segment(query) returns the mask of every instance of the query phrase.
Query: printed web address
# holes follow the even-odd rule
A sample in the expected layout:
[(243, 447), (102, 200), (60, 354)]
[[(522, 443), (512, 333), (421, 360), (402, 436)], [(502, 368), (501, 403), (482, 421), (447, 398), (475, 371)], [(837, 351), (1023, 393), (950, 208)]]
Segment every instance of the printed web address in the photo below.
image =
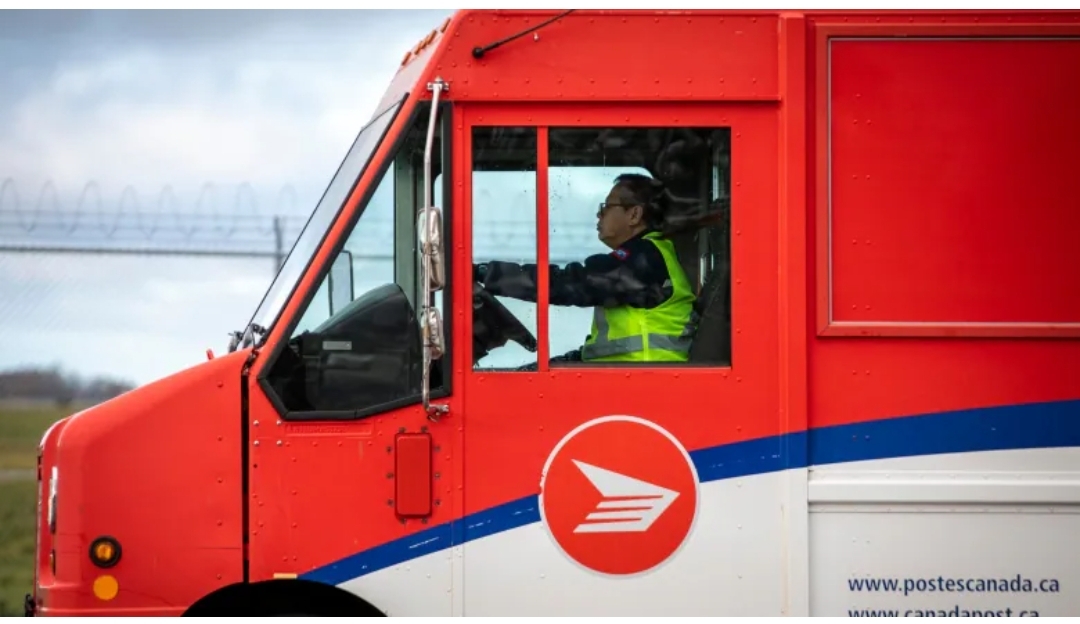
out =
[(948, 578), (941, 576), (934, 578), (854, 578), (848, 580), (849, 590), (855, 592), (868, 592), (901, 593), (906, 596), (915, 593), (1060, 593), (1060, 582), (1056, 579), (1029, 579), (1019, 575), (1009, 578)]
[(1012, 608), (998, 609), (967, 609), (956, 606), (951, 609), (913, 609), (901, 610), (897, 609), (865, 610), (848, 610), (848, 617), (1026, 617), (1040, 617), (1039, 611), (1022, 609), (1016, 610)]

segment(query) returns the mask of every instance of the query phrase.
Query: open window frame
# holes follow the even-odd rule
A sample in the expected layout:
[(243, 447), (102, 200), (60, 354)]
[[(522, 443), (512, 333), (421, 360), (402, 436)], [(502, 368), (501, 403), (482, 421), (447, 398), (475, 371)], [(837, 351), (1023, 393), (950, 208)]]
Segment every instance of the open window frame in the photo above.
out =
[[(535, 173), (535, 208), (537, 283), (535, 304), (537, 349), (534, 368), (528, 369), (473, 367), (476, 374), (525, 374), (564, 370), (581, 371), (671, 369), (733, 370), (736, 335), (734, 315), (738, 306), (735, 301), (733, 233), (736, 216), (733, 206), (735, 191), (735, 139), (739, 134), (736, 120), (710, 118), (702, 114), (685, 114), (674, 121), (664, 113), (669, 106), (656, 106), (644, 111), (641, 106), (627, 105), (636, 115), (606, 114), (569, 107), (556, 107), (528, 114), (520, 110), (495, 110), (484, 107), (471, 107), (466, 133), (470, 135), (478, 129), (517, 129), (535, 134), (535, 156), (522, 152), (520, 158), (529, 163), (519, 171)], [(552, 162), (551, 138), (553, 133), (579, 133), (588, 131), (674, 132), (687, 131), (712, 132), (724, 136), (725, 155), (729, 160), (723, 166), (725, 197), (711, 200), (726, 204), (723, 208), (720, 260), (725, 266), (722, 284), (709, 292), (719, 297), (718, 306), (726, 316), (717, 332), (711, 332), (710, 338), (723, 340), (718, 354), (708, 359), (681, 361), (620, 362), (616, 361), (551, 361), (552, 357), (561, 354), (551, 352), (550, 276), (548, 267), (551, 255), (550, 228), (550, 167), (567, 167), (569, 162)], [(685, 252), (698, 244), (694, 237), (696, 233), (716, 229), (714, 224), (688, 228), (674, 235), (683, 239), (676, 245), (681, 264), (686, 262)], [(695, 273), (692, 284), (701, 296), (704, 283)], [(477, 168), (474, 153), (469, 153), (470, 176)], [(478, 225), (472, 218), (470, 237)], [(636, 166), (633, 162), (620, 162), (619, 165)], [(474, 191), (470, 182), (470, 198)], [(476, 149), (470, 144), (470, 152)]]

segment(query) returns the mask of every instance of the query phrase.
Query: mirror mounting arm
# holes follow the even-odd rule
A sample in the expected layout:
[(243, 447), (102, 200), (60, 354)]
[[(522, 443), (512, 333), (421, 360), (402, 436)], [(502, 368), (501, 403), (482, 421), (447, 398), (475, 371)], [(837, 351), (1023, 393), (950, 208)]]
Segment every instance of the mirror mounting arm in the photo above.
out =
[[(448, 85), (440, 76), (426, 86), (432, 93), (431, 108), (427, 131), (423, 164), (424, 170), (424, 204), (418, 220), (419, 252), (421, 256), (421, 281), (424, 294), (420, 307), (423, 339), (422, 392), (423, 405), (429, 419), (435, 422), (450, 410), (446, 404), (433, 405), (430, 400), (430, 370), (433, 357), (442, 357), (443, 351), (442, 325), (437, 311), (431, 303), (431, 294), (441, 289), (443, 285), (441, 235), (441, 220), (438, 210), (432, 204), (432, 153), (441, 92), (449, 90)], [(434, 262), (437, 274), (432, 275)]]

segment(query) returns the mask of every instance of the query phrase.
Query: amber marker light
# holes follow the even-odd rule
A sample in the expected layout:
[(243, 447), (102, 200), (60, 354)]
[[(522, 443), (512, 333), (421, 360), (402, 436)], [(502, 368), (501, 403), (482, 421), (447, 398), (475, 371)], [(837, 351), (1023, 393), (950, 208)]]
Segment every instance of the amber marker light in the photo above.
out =
[(119, 543), (112, 537), (104, 536), (96, 539), (91, 543), (90, 550), (90, 560), (97, 566), (101, 568), (109, 568), (115, 565), (119, 561), (121, 554), (121, 549)]
[(110, 575), (103, 575), (96, 578), (93, 583), (93, 592), (95, 596), (101, 600), (107, 601), (114, 599), (118, 594), (119, 589), (117, 580)]

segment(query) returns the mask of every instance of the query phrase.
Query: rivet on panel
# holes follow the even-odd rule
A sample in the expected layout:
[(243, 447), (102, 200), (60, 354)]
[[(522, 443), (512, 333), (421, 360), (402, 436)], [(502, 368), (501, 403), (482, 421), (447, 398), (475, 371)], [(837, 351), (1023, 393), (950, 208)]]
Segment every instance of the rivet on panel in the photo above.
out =
[(259, 446), (260, 444), (261, 443), (257, 440), (256, 439), (253, 443), (254, 446)]
[(257, 426), (256, 427), (260, 425), (260, 421), (259, 420), (255, 420), (254, 422), (253, 420), (253, 426)]
[(281, 445), (282, 447), (283, 443), (281, 440), (277, 440), (276, 443), (276, 445), (280, 447)]

